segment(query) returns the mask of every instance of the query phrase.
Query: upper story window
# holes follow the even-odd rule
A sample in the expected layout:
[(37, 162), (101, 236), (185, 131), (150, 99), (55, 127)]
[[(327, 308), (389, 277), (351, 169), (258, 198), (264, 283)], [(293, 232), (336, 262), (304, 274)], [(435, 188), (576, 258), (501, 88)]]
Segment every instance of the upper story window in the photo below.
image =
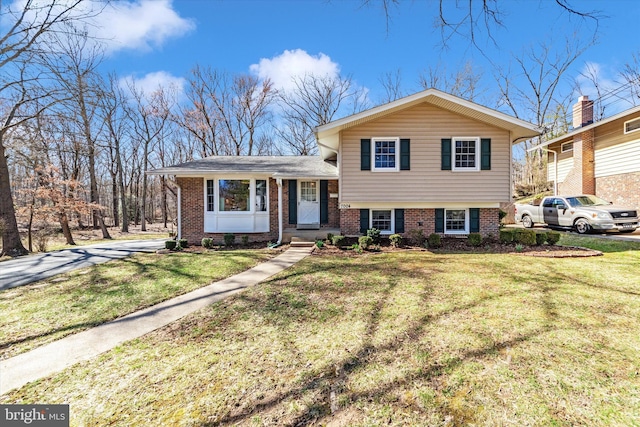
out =
[(474, 137), (458, 137), (452, 139), (453, 165), (453, 170), (462, 171), (475, 171), (479, 170), (479, 152), (480, 138)]
[(373, 164), (372, 171), (399, 171), (399, 138), (372, 138)]
[(640, 130), (640, 118), (637, 118), (632, 120), (624, 122), (624, 132), (625, 134)]
[(561, 152), (566, 152), (573, 151), (573, 142), (569, 142), (561, 144)]

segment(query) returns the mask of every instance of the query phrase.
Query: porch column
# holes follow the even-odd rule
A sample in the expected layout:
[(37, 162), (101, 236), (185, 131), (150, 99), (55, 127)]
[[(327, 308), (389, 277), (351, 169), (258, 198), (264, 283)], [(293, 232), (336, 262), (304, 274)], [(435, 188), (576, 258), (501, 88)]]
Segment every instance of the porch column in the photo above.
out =
[(278, 239), (277, 243), (278, 245), (282, 243), (283, 233), (283, 200), (282, 179), (277, 177), (276, 181), (278, 189)]

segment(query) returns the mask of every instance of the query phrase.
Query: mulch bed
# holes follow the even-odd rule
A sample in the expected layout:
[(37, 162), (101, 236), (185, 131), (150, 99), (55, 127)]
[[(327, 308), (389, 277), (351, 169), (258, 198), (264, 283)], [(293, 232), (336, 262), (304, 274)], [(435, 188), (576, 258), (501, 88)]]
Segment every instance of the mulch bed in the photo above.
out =
[[(389, 244), (388, 240), (384, 240), (371, 251), (363, 251), (363, 254), (370, 254), (390, 252), (409, 251), (427, 251), (440, 254), (455, 253), (466, 253), (509, 254), (525, 256), (556, 258), (601, 256), (602, 252), (585, 248), (577, 247), (551, 245), (527, 246), (517, 248), (515, 244), (505, 244), (495, 241), (485, 241), (481, 246), (475, 247), (469, 244), (467, 239), (459, 238), (443, 238), (441, 242), (442, 244), (440, 248), (432, 248), (426, 249), (418, 246), (404, 245), (399, 248), (394, 247)], [(343, 248), (339, 248), (332, 245), (325, 244), (322, 248), (317, 248), (312, 255), (331, 255), (340, 254), (348, 256), (356, 256), (360, 255), (356, 251), (351, 249), (352, 244), (357, 243), (357, 239), (351, 239), (354, 241), (349, 240)]]

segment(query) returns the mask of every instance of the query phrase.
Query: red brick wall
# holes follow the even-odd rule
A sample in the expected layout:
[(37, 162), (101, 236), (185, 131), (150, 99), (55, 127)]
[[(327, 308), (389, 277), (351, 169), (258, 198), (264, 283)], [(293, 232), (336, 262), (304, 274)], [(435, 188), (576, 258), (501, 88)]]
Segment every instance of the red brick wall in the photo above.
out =
[(181, 237), (188, 240), (190, 244), (200, 244), (201, 239), (205, 237), (203, 232), (204, 226), (204, 182), (202, 178), (177, 178), (177, 183), (181, 190)]
[(406, 237), (410, 235), (409, 231), (416, 229), (422, 229), (425, 236), (427, 236), (435, 232), (435, 209), (415, 209), (405, 209), (405, 233), (402, 235)]
[(558, 194), (595, 194), (595, 168), (594, 157), (595, 153), (594, 146), (594, 130), (592, 129), (575, 136), (573, 142), (573, 167), (566, 177), (563, 182), (558, 183)]
[[(181, 202), (182, 225), (181, 236), (189, 241), (193, 245), (200, 244), (203, 237), (212, 237), (216, 244), (221, 243), (223, 239), (224, 233), (204, 233), (204, 226), (204, 178), (178, 178), (177, 183), (181, 188), (182, 204)], [(278, 237), (278, 187), (275, 179), (269, 179), (269, 204), (270, 210), (269, 215), (270, 231), (265, 233), (236, 233), (236, 242), (240, 242), (243, 235), (247, 235), (250, 242), (259, 242), (276, 241)], [(329, 198), (329, 224), (321, 224), (321, 228), (338, 228), (340, 224), (340, 217), (337, 198)], [(291, 227), (288, 223), (288, 181), (283, 179), (283, 228)], [(338, 193), (338, 180), (329, 180), (328, 185), (328, 193)]]
[[(204, 191), (204, 178), (177, 178), (177, 182), (181, 189), (181, 216), (182, 224), (181, 237), (188, 240), (191, 245), (200, 245), (203, 237), (210, 237), (214, 239), (215, 244), (219, 244), (223, 242), (224, 233), (204, 233), (204, 212), (205, 208)], [(234, 233), (236, 236), (236, 243), (240, 243), (242, 236), (247, 235), (250, 242), (259, 242), (276, 241), (278, 237), (278, 217), (277, 213), (278, 203), (278, 191), (275, 179), (269, 179), (269, 193), (270, 213), (269, 217), (270, 227), (270, 231), (265, 233)]]
[(480, 208), (480, 233), (484, 235), (497, 235), (499, 231), (500, 223), (499, 214), (500, 208)]
[(360, 233), (360, 213), (359, 209), (341, 209), (340, 212), (340, 226), (341, 234), (346, 236), (359, 235)]
[[(329, 198), (328, 205), (328, 224), (321, 224), (321, 228), (340, 228), (340, 212), (339, 207), (338, 198)], [(338, 180), (328, 180), (328, 193), (338, 193), (339, 191)]]
[(640, 172), (623, 174), (596, 178), (595, 183), (595, 189), (598, 196), (615, 204), (636, 208), (640, 208)]
[[(405, 233), (402, 235), (409, 238), (411, 230), (422, 229), (425, 236), (435, 232), (435, 209), (423, 209), (407, 208), (405, 211)], [(480, 208), (480, 233), (484, 235), (494, 235), (498, 233), (499, 227), (499, 208)], [(342, 234), (348, 236), (360, 234), (360, 209), (344, 209), (340, 211), (341, 215), (341, 219), (340, 226)]]

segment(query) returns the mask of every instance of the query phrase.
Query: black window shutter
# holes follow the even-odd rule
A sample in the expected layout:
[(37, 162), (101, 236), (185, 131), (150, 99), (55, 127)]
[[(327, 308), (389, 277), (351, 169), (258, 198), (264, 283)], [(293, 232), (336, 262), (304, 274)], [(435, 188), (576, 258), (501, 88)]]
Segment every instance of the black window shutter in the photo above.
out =
[(481, 139), (481, 170), (491, 170), (491, 139)]
[(479, 232), (480, 230), (480, 209), (478, 208), (471, 208), (469, 209), (470, 217), (470, 232), (475, 233)]
[(322, 224), (326, 224), (329, 222), (328, 213), (329, 196), (328, 191), (328, 180), (321, 180), (320, 183), (320, 221)]
[(297, 224), (297, 180), (288, 180), (288, 189), (289, 211), (289, 224)]
[(452, 170), (452, 155), (451, 151), (452, 139), (441, 139), (441, 170)]
[(405, 231), (404, 216), (404, 209), (396, 209), (394, 210), (395, 222), (395, 228), (394, 232), (397, 233), (404, 233)]
[(360, 209), (360, 233), (365, 234), (369, 228), (369, 209)]
[(361, 139), (361, 170), (371, 170), (371, 139)]
[(445, 210), (441, 208), (437, 209), (435, 209), (435, 232), (438, 233), (444, 233), (445, 229), (444, 225), (445, 219)]
[(410, 170), (410, 139), (400, 139), (400, 170)]

